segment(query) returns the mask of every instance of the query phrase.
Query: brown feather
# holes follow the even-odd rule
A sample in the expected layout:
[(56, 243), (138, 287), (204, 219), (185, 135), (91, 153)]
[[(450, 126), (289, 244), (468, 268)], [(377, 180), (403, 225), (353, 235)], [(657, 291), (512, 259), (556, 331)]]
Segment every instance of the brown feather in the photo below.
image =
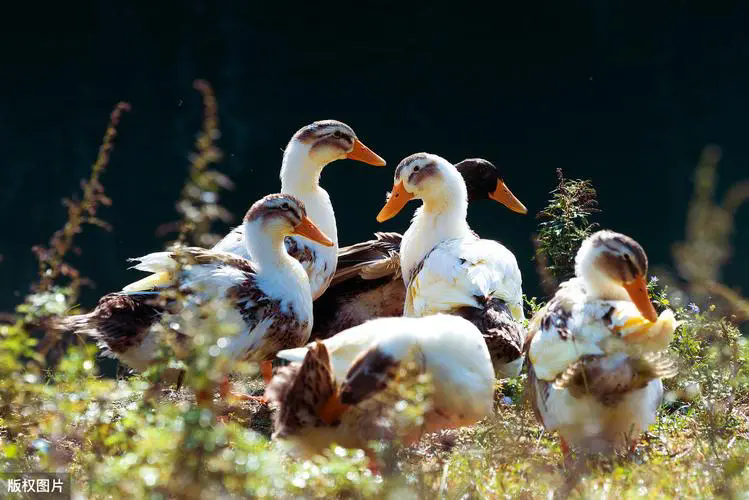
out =
[(525, 335), (524, 327), (514, 320), (507, 304), (499, 298), (488, 298), (476, 297), (476, 299), (483, 307), (479, 308), (467, 306), (452, 311), (453, 314), (461, 316), (475, 325), (483, 335), (490, 353), (491, 358), (497, 370), (497, 364), (506, 364), (518, 359), (522, 354), (523, 342)]
[(567, 389), (573, 397), (580, 397), (590, 394), (602, 403), (608, 405), (615, 404), (620, 401), (622, 397), (631, 391), (644, 388), (652, 380), (658, 378), (666, 378), (676, 375), (676, 370), (674, 362), (659, 353), (650, 353), (639, 357), (617, 354), (605, 356), (599, 355), (591, 355), (583, 356), (576, 362), (571, 365), (555, 379), (553, 386), (558, 389)]
[(341, 387), (341, 400), (346, 404), (356, 404), (385, 389), (390, 381), (395, 377), (399, 362), (376, 347), (372, 347), (358, 356), (349, 369), (346, 378)]
[(269, 402), (278, 406), (278, 410), (274, 413), (274, 438), (292, 435), (307, 427), (320, 427), (334, 424), (325, 420), (331, 416), (326, 409), (330, 401), (335, 399), (337, 392), (336, 384), (330, 366), (329, 355), (323, 343), (315, 342), (309, 349), (302, 363), (295, 363), (278, 369), (270, 384), (266, 387), (265, 396)]
[(118, 292), (105, 295), (99, 301), (96, 308), (90, 313), (66, 317), (60, 321), (60, 329), (81, 333), (96, 338), (105, 350), (105, 355), (116, 355), (139, 345), (152, 325), (166, 309), (160, 298), (152, 293), (122, 293)]

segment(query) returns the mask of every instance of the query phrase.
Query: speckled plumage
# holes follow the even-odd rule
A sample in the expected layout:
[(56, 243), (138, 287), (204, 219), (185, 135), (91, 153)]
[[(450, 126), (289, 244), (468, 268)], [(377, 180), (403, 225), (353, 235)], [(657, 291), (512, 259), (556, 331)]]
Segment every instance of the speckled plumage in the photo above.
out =
[(401, 236), (397, 233), (375, 233), (375, 239), (340, 249), (338, 255), (338, 267), (330, 286), (324, 294), (313, 303), (315, 319), (311, 339), (324, 339), (346, 329), (360, 324), (370, 319), (381, 317), (402, 316), (405, 297), (405, 287), (400, 277), (400, 265), (398, 252)]
[(277, 351), (304, 345), (308, 340), (312, 322), (312, 300), (307, 277), (300, 264), (284, 251), (282, 239), (307, 217), (303, 203), (290, 195), (270, 195), (253, 205), (245, 217), (244, 232), (251, 232), (247, 242), (258, 261), (252, 262), (235, 254), (194, 247), (182, 248), (174, 252), (156, 252), (136, 259), (134, 268), (154, 274), (125, 287), (125, 291), (105, 296), (93, 313), (66, 318), (65, 325), (70, 329), (93, 336), (112, 354), (137, 370), (144, 370), (152, 360), (161, 339), (150, 327), (164, 312), (174, 312), (175, 303), (164, 298), (164, 291), (177, 288), (185, 299), (182, 303), (186, 308), (211, 299), (224, 298), (229, 306), (227, 322), (236, 322), (239, 332), (228, 340), (227, 354), (234, 359), (257, 361), (272, 360)]
[[(268, 389), (268, 397), (280, 407), (277, 425), (283, 430), (279, 436), (291, 441), (296, 449), (305, 455), (318, 452), (334, 442), (347, 447), (364, 447), (372, 439), (391, 439), (396, 435), (407, 441), (417, 439), (422, 433), (471, 424), (491, 413), (495, 379), (488, 350), (479, 331), (470, 322), (455, 316), (436, 315), (423, 318), (381, 318), (364, 323), (323, 341), (316, 341), (306, 347), (279, 352), (279, 357), (295, 363), (278, 373)], [(411, 384), (420, 373), (429, 373), (433, 387), (431, 406), (424, 416), (424, 424), (418, 428), (400, 427), (393, 411), (399, 399), (393, 384)], [(323, 425), (321, 402), (334, 393), (342, 409), (337, 421)], [(318, 419), (307, 417), (311, 408), (317, 408)], [(311, 371), (326, 375), (311, 377), (305, 374)], [(330, 381), (336, 382), (336, 392), (330, 391)], [(307, 426), (295, 425), (303, 420)], [(327, 369), (319, 368), (322, 360)], [(292, 396), (292, 389), (300, 392)]]
[[(562, 284), (552, 299), (531, 319), (527, 343), (528, 395), (536, 416), (548, 431), (557, 430), (567, 444), (591, 451), (605, 451), (625, 445), (628, 439), (635, 438), (653, 422), (663, 395), (662, 379), (675, 375), (675, 365), (659, 351), (667, 347), (676, 325), (672, 311), (664, 310), (654, 323), (645, 319), (618, 282), (647, 274), (647, 260), (639, 246), (628, 237), (610, 232), (599, 232), (584, 242), (576, 260), (578, 276)], [(593, 272), (589, 266), (600, 266), (601, 270)], [(601, 258), (591, 258), (593, 252)]]

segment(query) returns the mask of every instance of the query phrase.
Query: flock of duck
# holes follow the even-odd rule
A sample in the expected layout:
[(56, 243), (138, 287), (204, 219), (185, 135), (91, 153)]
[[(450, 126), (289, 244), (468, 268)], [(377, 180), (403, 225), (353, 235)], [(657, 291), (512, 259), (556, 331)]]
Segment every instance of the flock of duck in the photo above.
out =
[[(496, 167), (484, 159), (467, 159), (455, 165), (434, 154), (418, 153), (403, 159), (396, 168), (392, 192), (376, 218), (380, 223), (398, 214), (412, 198), (422, 201), (405, 233), (376, 233), (373, 240), (339, 249), (335, 215), (328, 194), (318, 183), (324, 166), (343, 157), (382, 167), (386, 162), (361, 142), (350, 127), (336, 120), (314, 122), (295, 133), (285, 150), (280, 173), (281, 194), (271, 194), (254, 203), (240, 224), (212, 249), (189, 247), (176, 252), (155, 252), (136, 259), (135, 268), (150, 275), (100, 299), (94, 311), (64, 319), (67, 329), (94, 337), (107, 353), (138, 371), (148, 367), (161, 340), (151, 327), (172, 310), (159, 296), (176, 288), (188, 298), (184, 307), (215, 297), (225, 298), (241, 329), (225, 346), (232, 359), (259, 363), (266, 386), (263, 401), (275, 406), (273, 438), (288, 440), (299, 454), (315, 454), (331, 444), (366, 449), (369, 440), (401, 438), (406, 444), (418, 440), (423, 433), (472, 424), (493, 413), (496, 379), (517, 376), (526, 365), (529, 398), (539, 422), (549, 431), (558, 431), (565, 454), (572, 447), (599, 452), (629, 445), (653, 422), (664, 391), (661, 379), (675, 375), (674, 363), (660, 354), (671, 341), (677, 322), (669, 309), (657, 315), (646, 289), (647, 258), (638, 242), (612, 231), (598, 231), (583, 242), (575, 260), (575, 277), (561, 285), (553, 298), (527, 323), (524, 317), (521, 274), (515, 256), (499, 242), (480, 238), (466, 222), (468, 203), (491, 198), (519, 214), (528, 212), (505, 184)], [(393, 392), (426, 372), (433, 387), (431, 403), (420, 425), (396, 418), (398, 399)], [(292, 361), (273, 372), (274, 357)]]

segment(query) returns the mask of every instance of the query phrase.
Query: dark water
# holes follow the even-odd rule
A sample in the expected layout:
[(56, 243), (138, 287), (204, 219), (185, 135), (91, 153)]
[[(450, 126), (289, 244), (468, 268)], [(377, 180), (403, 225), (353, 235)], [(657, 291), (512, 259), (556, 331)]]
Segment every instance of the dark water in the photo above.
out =
[[(100, 293), (118, 288), (138, 275), (126, 269), (125, 258), (159, 249), (163, 242), (153, 234), (156, 226), (175, 218), (173, 204), (182, 185), (189, 151), (200, 123), (200, 99), (191, 86), (195, 77), (210, 80), (219, 100), (222, 136), (219, 144), (227, 155), (220, 168), (236, 181), (237, 189), (222, 201), (238, 215), (261, 195), (277, 190), (281, 150), (294, 130), (316, 119), (337, 118), (350, 124), (364, 141), (394, 166), (405, 156), (416, 151), (431, 151), (454, 161), (481, 155), (504, 167), (507, 183), (533, 213), (542, 207), (560, 166), (569, 176), (593, 179), (601, 197), (601, 225), (631, 234), (645, 246), (653, 264), (670, 264), (670, 243), (682, 237), (686, 206), (691, 193), (691, 172), (704, 145), (714, 142), (723, 148), (720, 189), (749, 176), (749, 34), (746, 7), (728, 3), (676, 10), (656, 3), (638, 5), (621, 2), (547, 2), (531, 6), (521, 2), (492, 10), (460, 4), (408, 7), (383, 1), (376, 10), (345, 2), (296, 6), (283, 2), (117, 2), (98, 1), (28, 6), (26, 14), (6, 19), (0, 106), (0, 149), (3, 161), (0, 206), (3, 215), (0, 309), (12, 307), (36, 273), (30, 245), (44, 241), (65, 219), (59, 200), (76, 190), (92, 163), (111, 108), (118, 100), (129, 100), (134, 110), (123, 119), (112, 162), (103, 180), (114, 204), (99, 215), (114, 225), (113, 234), (90, 227), (79, 240), (84, 254), (73, 262), (99, 286), (81, 299), (89, 307)], [(328, 167), (322, 177), (337, 210), (341, 243), (346, 244), (365, 239), (376, 229), (404, 231), (413, 208), (381, 226), (374, 219), (392, 182), (392, 168), (379, 169), (343, 160)], [(482, 236), (500, 239), (518, 256), (528, 293), (539, 294), (529, 239), (537, 221), (486, 203), (470, 208), (470, 222)], [(749, 207), (740, 212), (736, 257), (726, 272), (726, 282), (749, 289)]]

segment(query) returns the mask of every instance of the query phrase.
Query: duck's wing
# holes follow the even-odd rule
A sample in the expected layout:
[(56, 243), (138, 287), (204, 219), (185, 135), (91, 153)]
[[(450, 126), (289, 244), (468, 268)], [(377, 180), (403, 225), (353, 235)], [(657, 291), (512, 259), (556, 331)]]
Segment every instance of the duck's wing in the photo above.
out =
[(666, 348), (673, 336), (677, 323), (672, 312), (668, 310), (663, 311), (656, 322), (651, 322), (644, 318), (634, 304), (627, 300), (589, 300), (580, 279), (575, 278), (562, 284), (553, 299), (533, 319), (531, 329), (536, 331), (529, 348), (529, 355), (538, 376), (546, 381), (554, 381), (559, 374), (583, 357), (625, 352), (636, 358), (648, 352), (655, 352)]
[(402, 316), (405, 297), (405, 287), (401, 279), (399, 252), (401, 235), (397, 233), (375, 233), (376, 239), (356, 244), (340, 249), (338, 255), (338, 267), (330, 285), (323, 295), (313, 302), (314, 322), (311, 339), (326, 339), (344, 330), (358, 325), (368, 320), (380, 317)]
[(341, 386), (341, 399), (344, 404), (357, 404), (378, 392), (384, 390), (388, 384), (393, 379), (400, 364), (400, 360), (386, 352), (377, 346), (373, 346), (360, 354), (358, 358), (352, 363)]
[(400, 277), (400, 258), (399, 254), (402, 235), (392, 232), (376, 232), (374, 240), (370, 240), (339, 249), (337, 268), (332, 280), (331, 286), (347, 280), (354, 277), (358, 277), (364, 280), (374, 280), (386, 277), (396, 279)]
[(210, 249), (217, 252), (227, 252), (246, 258), (250, 258), (244, 239), (244, 226), (241, 224), (234, 228), (223, 238)]
[(522, 280), (515, 256), (502, 245), (492, 240), (457, 239), (445, 241), (434, 247), (421, 263), (411, 274), (407, 288), (406, 314), (412, 316), (423, 316), (444, 311), (450, 311), (464, 306), (481, 307), (483, 302), (492, 298), (497, 298), (507, 303), (515, 320), (523, 320), (522, 301)]
[[(174, 251), (155, 252), (129, 260), (135, 263), (132, 268), (153, 274), (128, 285), (122, 289), (126, 292), (131, 292), (149, 290), (171, 286), (180, 281), (200, 281), (206, 278), (218, 268), (226, 268), (230, 272), (217, 284), (221, 284), (231, 278), (230, 270), (235, 270), (235, 279), (239, 277), (239, 273), (255, 273), (255, 268), (250, 261), (233, 253), (216, 251), (197, 247), (187, 247)], [(178, 277), (177, 271), (181, 271)]]
[(579, 397), (588, 394), (593, 395), (602, 403), (608, 405), (617, 403), (623, 396), (631, 391), (644, 388), (651, 380), (674, 377), (677, 373), (676, 362), (661, 353), (646, 353), (641, 356), (632, 356), (621, 352), (616, 354), (600, 356), (596, 355), (583, 357), (571, 365), (557, 377), (553, 384), (554, 389), (567, 389), (572, 396)]
[[(103, 355), (109, 357), (119, 357), (139, 347), (149, 333), (150, 328), (168, 308), (168, 304), (160, 297), (158, 292), (115, 292), (102, 297), (93, 311), (85, 314), (75, 315), (62, 318), (57, 326), (62, 330), (74, 333), (86, 335), (96, 339), (99, 346), (103, 351)], [(178, 339), (182, 340), (185, 336), (175, 331)]]

